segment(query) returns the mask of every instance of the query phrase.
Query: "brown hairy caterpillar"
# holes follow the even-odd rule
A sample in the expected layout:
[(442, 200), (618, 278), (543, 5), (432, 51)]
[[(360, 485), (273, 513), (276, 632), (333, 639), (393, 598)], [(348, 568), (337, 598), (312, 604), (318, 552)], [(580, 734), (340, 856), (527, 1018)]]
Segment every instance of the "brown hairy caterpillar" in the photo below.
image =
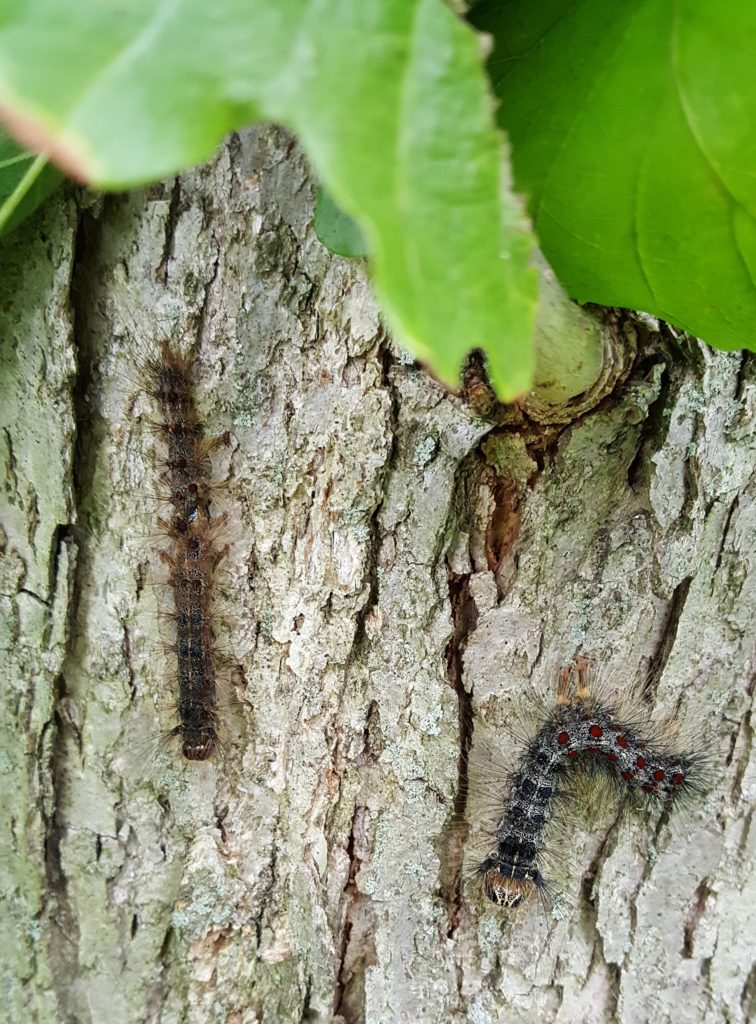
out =
[(693, 752), (676, 752), (663, 739), (652, 739), (641, 724), (593, 694), (588, 685), (589, 661), (583, 656), (560, 670), (557, 701), (547, 712), (537, 732), (527, 744), (509, 779), (509, 789), (494, 834), (495, 846), (475, 870), (483, 894), (498, 906), (515, 909), (535, 894), (545, 897), (552, 891), (539, 866), (544, 849), (544, 837), (552, 819), (557, 801), (569, 795), (566, 790), (577, 771), (598, 774), (625, 792), (636, 792), (645, 800), (654, 800), (668, 807), (693, 794), (702, 784), (701, 757)]
[(204, 761), (212, 755), (219, 742), (217, 726), (217, 655), (213, 619), (213, 585), (215, 570), (228, 551), (228, 547), (219, 547), (217, 541), (225, 521), (225, 515), (212, 517), (210, 510), (214, 486), (211, 480), (210, 453), (228, 438), (207, 439), (195, 406), (193, 386), (195, 355), (182, 355), (164, 340), (158, 356), (147, 360), (145, 367), (145, 390), (160, 406), (161, 418), (155, 427), (167, 450), (160, 482), (165, 488), (164, 499), (170, 510), (169, 517), (159, 517), (158, 523), (169, 544), (159, 555), (169, 570), (167, 582), (173, 594), (174, 612), (168, 616), (175, 626), (174, 640), (166, 646), (175, 658), (178, 687), (177, 709), (179, 722), (168, 736), (181, 738), (183, 755), (190, 761)]

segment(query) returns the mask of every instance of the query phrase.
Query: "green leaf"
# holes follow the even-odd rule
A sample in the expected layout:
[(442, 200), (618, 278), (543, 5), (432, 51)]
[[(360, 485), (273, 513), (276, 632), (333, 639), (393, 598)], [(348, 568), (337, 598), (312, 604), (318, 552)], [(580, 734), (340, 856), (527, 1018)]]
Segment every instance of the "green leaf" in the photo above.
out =
[(228, 131), (261, 118), (285, 123), (299, 135), (318, 173), (336, 200), (359, 224), (368, 242), (376, 290), (394, 334), (449, 382), (455, 381), (466, 352), (478, 346), (486, 351), (493, 381), (504, 399), (528, 389), (533, 369), (532, 336), (538, 278), (529, 263), (533, 240), (505, 183), (506, 170), (476, 35), (440, 0), (135, 0), (17, 1), (12, 5), (0, 16), (0, 102), (15, 133), (29, 144), (47, 148), (61, 167), (102, 188), (120, 188), (160, 178), (207, 158)]
[(331, 251), (342, 256), (355, 259), (367, 256), (369, 252), (366, 241), (357, 223), (341, 207), (336, 204), (328, 191), (322, 185), (318, 191), (314, 224), (316, 233), (321, 242)]
[(20, 148), (15, 141), (0, 130), (0, 231), (10, 231), (33, 212), (40, 203), (55, 189), (62, 179), (60, 172), (46, 163), (45, 159)]
[(496, 38), (489, 69), (501, 103), (499, 116), (511, 139), (516, 186), (525, 191), (543, 251), (570, 294), (577, 299), (644, 310), (677, 324), (721, 348), (756, 347), (756, 72), (756, 5), (736, 0), (612, 0), (485, 0), (474, 9), (473, 22)]

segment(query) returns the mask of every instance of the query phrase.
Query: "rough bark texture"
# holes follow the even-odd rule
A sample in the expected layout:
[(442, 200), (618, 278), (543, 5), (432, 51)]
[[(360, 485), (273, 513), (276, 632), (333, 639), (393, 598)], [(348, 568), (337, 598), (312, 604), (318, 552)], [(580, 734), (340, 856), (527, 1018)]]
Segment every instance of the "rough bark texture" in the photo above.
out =
[[(4, 901), (0, 932), (5, 1012), (15, 1022), (390, 1022), (742, 1022), (755, 1012), (752, 746), (756, 529), (753, 359), (640, 331), (639, 359), (627, 380), (596, 409), (568, 425), (539, 429), (509, 414), (495, 423), (440, 387), (385, 337), (362, 267), (328, 255), (312, 231), (313, 188), (302, 156), (284, 132), (269, 128), (234, 137), (212, 163), (164, 186), (85, 205), (60, 196), (2, 244), (2, 714), (0, 870)], [(648, 673), (648, 711), (694, 722), (695, 744), (711, 754), (713, 787), (693, 810), (679, 817), (621, 814), (613, 803), (576, 811), (563, 859), (564, 913), (507, 916), (471, 900), (459, 881), (475, 855), (461, 817), (471, 783), (495, 805), (502, 781), (481, 766), (481, 747), (495, 748), (494, 766), (517, 748), (508, 724), (518, 704), (554, 694), (553, 667), (581, 650), (594, 654), (620, 688)], [(218, 456), (232, 551), (223, 575), (229, 693), (225, 756), (211, 764), (186, 763), (158, 738), (175, 720), (157, 610), (166, 607), (155, 545), (155, 411), (139, 387), (138, 365), (163, 337), (200, 339), (199, 403), (211, 434), (230, 430), (233, 444)]]

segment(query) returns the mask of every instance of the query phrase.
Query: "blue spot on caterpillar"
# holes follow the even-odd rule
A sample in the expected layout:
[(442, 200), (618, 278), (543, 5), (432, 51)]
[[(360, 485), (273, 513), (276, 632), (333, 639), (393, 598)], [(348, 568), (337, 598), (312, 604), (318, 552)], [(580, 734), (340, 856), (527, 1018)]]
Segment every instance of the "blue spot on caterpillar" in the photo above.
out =
[(573, 665), (561, 668), (557, 700), (534, 736), (526, 746), (510, 779), (510, 786), (494, 836), (496, 845), (475, 870), (484, 895), (498, 906), (515, 909), (535, 894), (547, 895), (551, 888), (539, 867), (539, 858), (556, 802), (568, 779), (578, 770), (605, 775), (619, 786), (670, 806), (701, 787), (701, 758), (693, 752), (676, 752), (662, 742), (652, 741), (639, 726), (593, 695), (588, 686), (588, 660), (580, 656)]

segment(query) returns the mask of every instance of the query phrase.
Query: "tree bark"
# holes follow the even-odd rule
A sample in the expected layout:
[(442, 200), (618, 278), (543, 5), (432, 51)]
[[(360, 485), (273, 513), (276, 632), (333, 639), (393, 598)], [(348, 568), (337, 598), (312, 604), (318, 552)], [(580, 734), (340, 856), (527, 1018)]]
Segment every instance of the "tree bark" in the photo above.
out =
[[(639, 357), (609, 397), (569, 422), (541, 426), (516, 410), (477, 412), (475, 403), (448, 393), (385, 335), (362, 267), (326, 253), (312, 230), (313, 186), (302, 155), (284, 131), (266, 127), (234, 136), (211, 163), (154, 189), (96, 199), (60, 194), (2, 244), (2, 638), (1, 953), (7, 1020), (36, 1022), (440, 1022), (745, 1022), (755, 1011), (752, 706), (756, 575), (755, 362), (748, 354), (715, 352), (647, 320), (616, 316), (613, 323), (637, 336)], [(479, 794), (494, 808), (506, 785), (496, 769), (519, 749), (510, 725), (525, 703), (554, 697), (554, 669), (579, 651), (589, 652), (620, 691), (642, 676), (650, 716), (673, 713), (711, 763), (711, 788), (687, 814), (625, 813), (612, 802), (575, 807), (561, 858), (562, 913), (533, 908), (508, 916), (474, 898), (461, 882), (474, 860)], [(231, 434), (217, 458), (231, 551), (219, 578), (228, 667), (224, 755), (209, 763), (188, 763), (159, 737), (175, 723), (156, 542), (156, 411), (140, 385), (138, 367), (165, 337), (199, 341), (198, 402), (209, 434)]]

